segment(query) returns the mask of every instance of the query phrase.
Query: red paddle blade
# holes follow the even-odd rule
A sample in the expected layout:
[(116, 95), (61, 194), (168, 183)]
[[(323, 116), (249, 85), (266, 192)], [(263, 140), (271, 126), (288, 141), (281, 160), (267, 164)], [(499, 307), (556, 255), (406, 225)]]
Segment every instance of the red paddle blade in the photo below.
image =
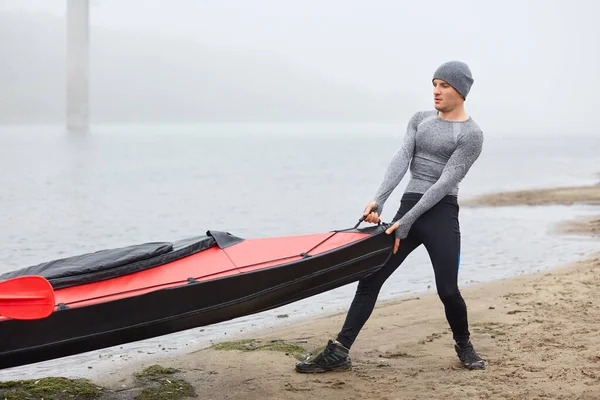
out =
[(23, 276), (0, 282), (0, 315), (14, 319), (28, 320), (45, 318), (52, 314), (55, 307), (55, 300), (53, 288), (49, 282), (44, 278), (40, 276)]

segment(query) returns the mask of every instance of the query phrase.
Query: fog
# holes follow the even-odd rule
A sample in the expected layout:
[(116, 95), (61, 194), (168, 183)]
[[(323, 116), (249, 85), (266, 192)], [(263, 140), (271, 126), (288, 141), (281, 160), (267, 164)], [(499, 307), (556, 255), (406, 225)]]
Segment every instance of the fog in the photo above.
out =
[[(509, 1), (499, 2), (455, 1), (401, 1), (309, 0), (290, 2), (273, 0), (233, 1), (92, 0), (90, 12), (90, 109), (92, 122), (289, 121), (337, 121), (404, 122), (415, 110), (431, 108), (431, 74), (440, 63), (454, 58), (469, 63), (476, 81), (465, 107), (487, 133), (586, 134), (598, 132), (593, 119), (600, 102), (595, 89), (595, 72), (600, 69), (600, 29), (595, 23), (600, 7), (596, 1)], [(60, 122), (64, 118), (66, 37), (65, 0), (1, 0), (0, 5), (0, 123)]]

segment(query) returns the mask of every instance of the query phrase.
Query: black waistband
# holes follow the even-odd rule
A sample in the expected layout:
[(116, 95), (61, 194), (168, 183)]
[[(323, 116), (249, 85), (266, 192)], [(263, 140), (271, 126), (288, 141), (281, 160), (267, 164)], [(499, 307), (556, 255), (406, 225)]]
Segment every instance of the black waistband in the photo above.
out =
[[(405, 192), (402, 197), (402, 201), (416, 202), (420, 200), (423, 195), (424, 194), (412, 192)], [(440, 201), (440, 203), (444, 203), (449, 204), (458, 205), (458, 200), (456, 196), (452, 195), (445, 195)]]

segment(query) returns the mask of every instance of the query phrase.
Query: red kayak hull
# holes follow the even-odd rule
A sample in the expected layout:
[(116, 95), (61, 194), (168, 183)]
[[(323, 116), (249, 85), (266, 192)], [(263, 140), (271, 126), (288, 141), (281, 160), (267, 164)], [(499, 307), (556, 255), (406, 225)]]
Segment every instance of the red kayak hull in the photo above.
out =
[(223, 232), (207, 232), (206, 236), (177, 245), (157, 243), (103, 251), (50, 262), (6, 274), (0, 278), (37, 273), (47, 278), (55, 288), (56, 309), (49, 317), (25, 321), (4, 318), (0, 320), (0, 369), (57, 358), (203, 326), (279, 307), (356, 281), (378, 270), (390, 255), (393, 241), (384, 231), (384, 225), (362, 229), (352, 229), (308, 235), (258, 239), (242, 239)]

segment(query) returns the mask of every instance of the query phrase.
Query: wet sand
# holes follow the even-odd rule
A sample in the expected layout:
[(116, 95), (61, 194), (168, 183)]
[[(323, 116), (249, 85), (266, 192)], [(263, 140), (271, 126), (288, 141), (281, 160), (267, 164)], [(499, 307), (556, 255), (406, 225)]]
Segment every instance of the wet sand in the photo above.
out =
[[(160, 360), (160, 365), (181, 369), (179, 376), (192, 384), (202, 399), (445, 399), (462, 398), (487, 399), (600, 399), (600, 245), (597, 253), (589, 258), (551, 271), (466, 287), (462, 292), (469, 309), (470, 327), (475, 347), (488, 364), (485, 370), (468, 371), (461, 367), (455, 354), (442, 305), (436, 295), (428, 295), (401, 301), (379, 302), (351, 351), (354, 368), (346, 372), (305, 375), (294, 372), (296, 360), (293, 346), (286, 351), (252, 351), (203, 349), (181, 356)], [(600, 185), (586, 187), (546, 189), (495, 194), (460, 202), (462, 207), (562, 204), (600, 204)], [(304, 356), (321, 346), (341, 328), (345, 314), (338, 314), (234, 339), (257, 339), (259, 343), (268, 344), (275, 340), (279, 344), (304, 347)], [(126, 398), (132, 374), (152, 364), (147, 362), (130, 366), (95, 380), (98, 384), (115, 389), (123, 389), (118, 398)], [(600, 209), (597, 216), (585, 220), (565, 221), (557, 227), (557, 234), (600, 234)]]

